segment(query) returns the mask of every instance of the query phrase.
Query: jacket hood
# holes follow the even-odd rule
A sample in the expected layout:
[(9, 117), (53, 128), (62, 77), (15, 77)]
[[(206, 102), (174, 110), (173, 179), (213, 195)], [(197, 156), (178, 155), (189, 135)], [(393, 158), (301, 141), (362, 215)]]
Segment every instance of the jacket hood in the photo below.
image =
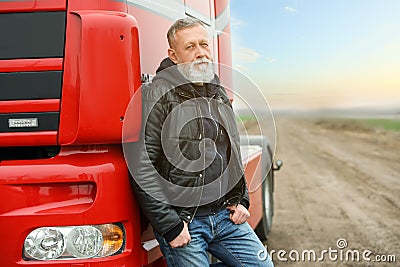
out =
[[(153, 81), (159, 80), (159, 79), (168, 81), (169, 82), (176, 87), (176, 90), (181, 90), (188, 94), (192, 95), (192, 90), (195, 90), (193, 84), (184, 77), (179, 71), (176, 64), (168, 57), (163, 59), (160, 64), (156, 71), (156, 75), (153, 79)], [(216, 74), (213, 79), (210, 83), (205, 83), (209, 97), (210, 96), (215, 95), (218, 91), (220, 87), (220, 80)]]

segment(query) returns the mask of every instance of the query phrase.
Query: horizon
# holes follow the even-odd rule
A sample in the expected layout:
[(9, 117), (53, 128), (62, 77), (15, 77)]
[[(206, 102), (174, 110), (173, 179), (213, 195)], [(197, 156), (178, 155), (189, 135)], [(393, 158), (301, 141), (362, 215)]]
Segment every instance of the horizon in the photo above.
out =
[[(239, 0), (231, 0), (231, 23), (233, 67), (248, 77), (259, 89), (265, 97), (272, 109), (301, 109), (370, 107), (378, 109), (389, 106), (400, 107), (400, 32), (397, 27), (400, 23), (400, 1), (392, 0), (375, 1), (369, 0), (339, 0), (330, 2), (314, 0), (285, 0), (281, 1), (265, 0), (251, 0), (251, 5)], [(254, 105), (264, 105), (253, 93), (236, 85), (237, 92), (248, 99), (259, 100)]]

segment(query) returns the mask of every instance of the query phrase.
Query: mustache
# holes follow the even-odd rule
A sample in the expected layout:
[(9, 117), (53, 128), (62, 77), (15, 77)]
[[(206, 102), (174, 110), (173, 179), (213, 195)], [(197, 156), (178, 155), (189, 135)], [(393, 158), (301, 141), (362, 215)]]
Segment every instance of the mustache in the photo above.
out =
[(214, 71), (212, 63), (213, 63), (212, 60), (205, 58), (201, 58), (196, 60), (189, 63), (179, 64), (178, 65), (178, 69), (183, 76), (188, 80), (193, 83), (200, 82), (210, 82), (214, 77)]
[(209, 59), (205, 58), (201, 58), (201, 59), (196, 60), (191, 63), (195, 64), (210, 63), (211, 63), (213, 62)]

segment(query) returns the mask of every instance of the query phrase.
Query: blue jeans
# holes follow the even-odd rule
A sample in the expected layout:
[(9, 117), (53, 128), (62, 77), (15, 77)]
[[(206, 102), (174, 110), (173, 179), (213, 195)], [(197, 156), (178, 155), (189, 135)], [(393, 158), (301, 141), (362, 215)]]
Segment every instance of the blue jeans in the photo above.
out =
[(169, 267), (191, 267), (210, 266), (207, 251), (220, 260), (221, 262), (210, 265), (213, 266), (247, 266), (254, 267), (258, 266), (273, 267), (273, 264), (265, 248), (250, 226), (247, 222), (239, 225), (234, 224), (229, 218), (230, 210), (224, 209), (214, 215), (195, 217), (192, 222), (188, 225), (191, 236), (191, 243), (184, 247), (172, 248), (163, 237), (155, 233), (157, 239), (160, 245), (160, 248), (166, 260)]

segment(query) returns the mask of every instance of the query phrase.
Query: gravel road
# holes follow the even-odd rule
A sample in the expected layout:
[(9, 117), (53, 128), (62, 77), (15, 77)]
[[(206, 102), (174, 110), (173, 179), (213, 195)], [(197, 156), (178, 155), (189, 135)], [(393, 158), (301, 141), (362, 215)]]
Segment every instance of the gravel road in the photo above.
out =
[[(267, 244), (276, 266), (400, 266), (400, 133), (364, 129), (351, 124), (342, 124), (328, 119), (322, 120), (281, 116), (275, 118), (277, 133), (277, 144), (276, 159), (281, 159), (285, 164), (275, 176), (275, 213), (272, 229)], [(378, 262), (379, 259), (392, 262)]]

